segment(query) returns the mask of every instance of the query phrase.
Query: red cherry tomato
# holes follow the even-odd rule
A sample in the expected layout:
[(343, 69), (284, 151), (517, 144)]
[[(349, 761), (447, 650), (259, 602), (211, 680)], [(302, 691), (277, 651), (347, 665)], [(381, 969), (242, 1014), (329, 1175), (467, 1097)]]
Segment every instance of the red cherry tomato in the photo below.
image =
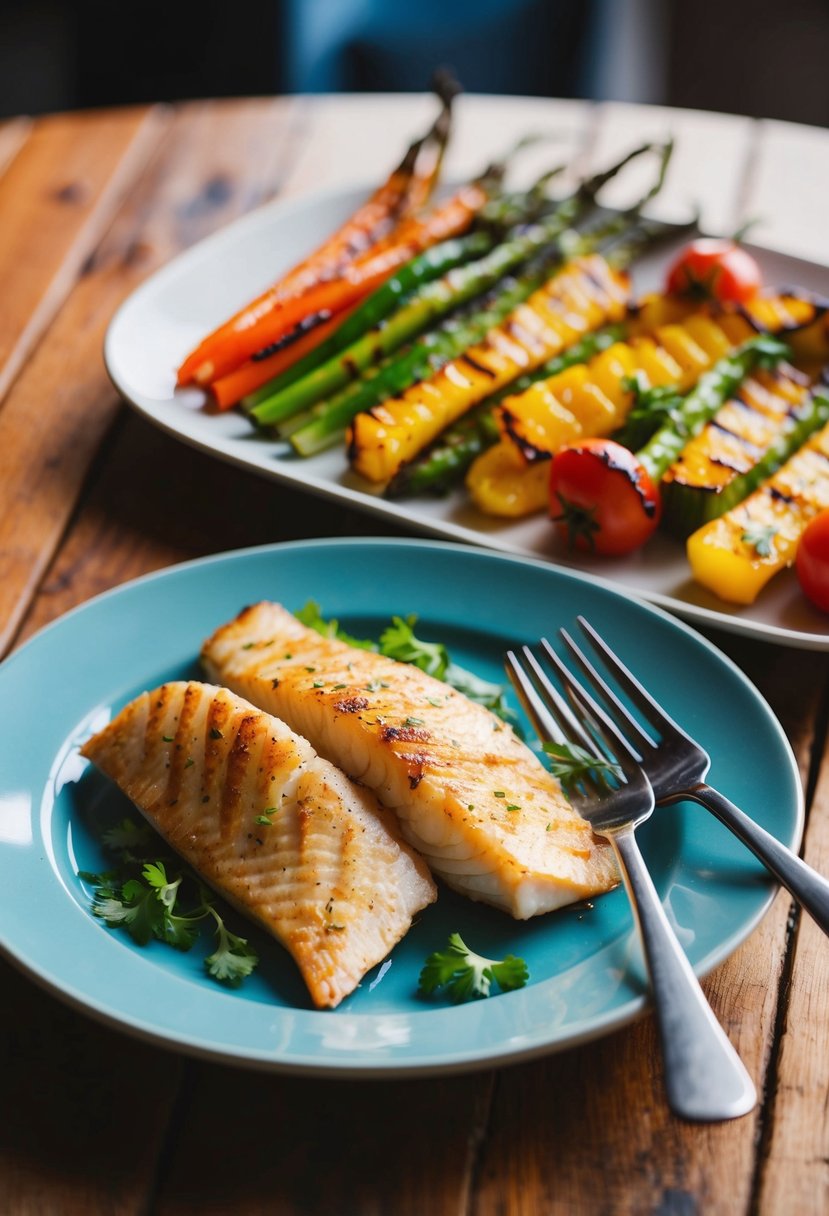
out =
[(642, 545), (656, 529), (661, 515), (661, 497), (650, 476), (631, 451), (611, 439), (588, 438), (566, 446), (552, 460), (550, 487), (551, 516), (570, 548), (611, 556), (626, 554)]
[(796, 555), (796, 570), (800, 584), (806, 596), (819, 608), (825, 612), (829, 612), (829, 510), (824, 510), (809, 523), (801, 536)]
[(666, 281), (666, 291), (672, 294), (686, 295), (725, 302), (744, 303), (756, 295), (762, 286), (761, 272), (756, 260), (746, 251), (732, 240), (703, 238), (693, 241), (683, 249), (669, 268)]

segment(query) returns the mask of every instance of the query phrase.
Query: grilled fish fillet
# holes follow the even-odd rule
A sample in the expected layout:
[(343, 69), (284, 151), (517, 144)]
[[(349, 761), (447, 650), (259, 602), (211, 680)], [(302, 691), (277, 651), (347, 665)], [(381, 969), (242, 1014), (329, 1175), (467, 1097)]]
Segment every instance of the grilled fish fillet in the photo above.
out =
[(395, 812), (405, 838), (424, 856), (433, 872), (458, 891), (524, 919), (615, 887), (619, 876), (609, 847), (594, 836), (588, 824), (571, 808), (555, 779), (509, 727), (488, 710), (412, 666), (318, 635), (277, 604), (260, 602), (220, 629), (202, 647), (202, 661), (211, 678), (282, 718), (350, 776), (375, 791), (381, 802)]
[(284, 724), (226, 690), (195, 682), (175, 682), (139, 696), (81, 748), (83, 754), (113, 779), (173, 848), (181, 854), (201, 876), (243, 912), (258, 921), (284, 945), (295, 960), (317, 1007), (335, 1007), (407, 931), (415, 914), (436, 898), (436, 888), (424, 862), (401, 839), (395, 822), (368, 790), (358, 787)]

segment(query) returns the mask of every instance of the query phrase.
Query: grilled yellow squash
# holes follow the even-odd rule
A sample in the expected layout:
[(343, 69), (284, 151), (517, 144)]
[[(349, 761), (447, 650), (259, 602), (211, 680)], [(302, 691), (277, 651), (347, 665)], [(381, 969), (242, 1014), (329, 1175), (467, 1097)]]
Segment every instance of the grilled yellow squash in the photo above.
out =
[(789, 366), (781, 365), (774, 369), (757, 371), (745, 381), (733, 398), (726, 402), (698, 435), (688, 441), (679, 457), (666, 472), (661, 483), (665, 521), (670, 530), (684, 536), (734, 506), (754, 489), (795, 451), (821, 422), (821, 415), (809, 400), (809, 378)]
[[(494, 411), (503, 436), (498, 447), (514, 445), (529, 469), (535, 462), (547, 460), (564, 445), (586, 436), (608, 436), (624, 424), (635, 394), (626, 386), (633, 377), (642, 378), (648, 386), (675, 386), (679, 392), (687, 392), (718, 359), (753, 335), (761, 319), (785, 332), (802, 328), (822, 316), (822, 304), (795, 296), (779, 295), (757, 302), (757, 319), (746, 309), (713, 312), (707, 307), (688, 313), (688, 303), (669, 297), (652, 297), (636, 312), (633, 323), (635, 334), (627, 343), (616, 343), (584, 365), (576, 366), (503, 401)], [(466, 486), (477, 506), (488, 515), (502, 516), (504, 503), (527, 502), (528, 513), (545, 506), (535, 479), (535, 492), (517, 493), (520, 476), (515, 462), (492, 450), (477, 459), (487, 462), (479, 470), (474, 462), (467, 476)], [(648, 334), (638, 332), (644, 318), (668, 318)], [(498, 484), (502, 473), (508, 484)]]
[(793, 562), (800, 537), (810, 520), (829, 505), (829, 424), (826, 424), (758, 489), (737, 506), (693, 533), (687, 541), (687, 553), (694, 578), (725, 601), (738, 604), (751, 604), (768, 581), (779, 571)]
[(584, 334), (625, 317), (629, 299), (628, 277), (610, 266), (600, 255), (589, 255), (566, 264), (545, 285), (511, 313), (507, 320), (487, 333), (486, 338), (446, 365), (434, 376), (354, 418), (348, 436), (349, 457), (354, 470), (371, 482), (387, 483), (400, 468), (471, 407), (525, 373), (541, 366)]

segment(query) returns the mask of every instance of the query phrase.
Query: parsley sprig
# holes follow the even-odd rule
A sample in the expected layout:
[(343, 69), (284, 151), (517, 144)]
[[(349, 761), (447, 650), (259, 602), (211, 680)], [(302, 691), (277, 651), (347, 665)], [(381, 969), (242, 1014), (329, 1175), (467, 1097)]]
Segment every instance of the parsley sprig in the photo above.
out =
[(373, 650), (391, 659), (411, 664), (467, 696), (471, 700), (478, 702), (515, 727), (518, 720), (506, 702), (503, 686), (485, 680), (454, 663), (445, 645), (439, 642), (429, 642), (417, 636), (413, 631), (418, 619), (416, 615), (394, 616), (377, 641), (356, 639), (342, 630), (337, 619), (326, 620), (322, 615), (320, 605), (310, 600), (296, 615), (301, 622), (326, 637), (332, 637), (363, 649)]
[(212, 918), (215, 926), (216, 947), (204, 961), (208, 974), (222, 984), (236, 988), (257, 965), (259, 956), (247, 940), (234, 934), (227, 929), (209, 891), (194, 873), (173, 856), (158, 854), (157, 839), (147, 826), (125, 817), (120, 823), (102, 834), (103, 842), (117, 864), (112, 870), (100, 873), (80, 872), (80, 878), (94, 886), (92, 912), (110, 928), (125, 929), (136, 944), (146, 946), (154, 939), (186, 953), (200, 937), (203, 924)]
[(419, 991), (425, 995), (431, 995), (442, 989), (456, 1003), (490, 996), (493, 980), (503, 992), (523, 987), (530, 976), (524, 959), (508, 954), (503, 960), (490, 959), (476, 953), (469, 948), (458, 933), (451, 933), (446, 949), (432, 954), (427, 958), (419, 976)]
[(770, 524), (764, 524), (754, 521), (750, 521), (741, 535), (742, 542), (748, 546), (753, 548), (758, 557), (771, 557), (774, 552), (774, 541), (778, 533), (778, 528)]
[(579, 745), (553, 742), (544, 742), (541, 748), (550, 758), (550, 770), (561, 783), (565, 790), (571, 790), (581, 777), (591, 773), (596, 775), (607, 783), (607, 776), (621, 776), (621, 770), (619, 765), (608, 760), (598, 758), (592, 753)]

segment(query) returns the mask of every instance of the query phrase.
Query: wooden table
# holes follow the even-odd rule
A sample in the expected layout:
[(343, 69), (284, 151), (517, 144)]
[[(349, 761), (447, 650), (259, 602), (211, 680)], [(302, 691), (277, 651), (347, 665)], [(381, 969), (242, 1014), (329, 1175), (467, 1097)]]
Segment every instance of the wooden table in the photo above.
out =
[[(829, 945), (781, 894), (759, 929), (705, 984), (710, 1000), (765, 1097), (755, 1114), (726, 1126), (691, 1127), (671, 1119), (663, 1101), (660, 1063), (650, 1017), (598, 1043), (522, 1066), (441, 1079), (364, 1083), (280, 1078), (192, 1060), (138, 1043), (71, 1010), (2, 962), (3, 998), (0, 1008), (0, 1213), (302, 1213), (521, 1216), (538, 1213), (816, 1213), (829, 1211), (829, 1130), (827, 1126)], [(247, 100), (14, 120), (0, 125), (0, 633), (4, 652), (71, 607), (126, 579), (208, 552), (288, 538), (388, 532), (373, 521), (295, 496), (183, 447), (121, 406), (101, 366), (101, 339), (115, 307), (137, 283), (183, 248), (272, 196), (379, 176), (433, 108), (426, 97)], [(829, 179), (829, 134), (807, 128), (709, 114), (515, 99), (464, 98), (451, 168), (466, 173), (529, 128), (556, 131), (555, 155), (580, 170), (647, 136), (675, 132), (678, 152), (660, 210), (685, 213), (689, 197), (701, 201), (708, 226), (728, 231), (748, 216), (760, 216), (755, 239), (797, 254), (829, 261), (824, 199)], [(804, 854), (829, 873), (829, 763), (823, 760), (829, 692), (826, 657), (712, 633), (711, 637), (747, 671), (781, 719), (799, 759), (810, 812)]]

